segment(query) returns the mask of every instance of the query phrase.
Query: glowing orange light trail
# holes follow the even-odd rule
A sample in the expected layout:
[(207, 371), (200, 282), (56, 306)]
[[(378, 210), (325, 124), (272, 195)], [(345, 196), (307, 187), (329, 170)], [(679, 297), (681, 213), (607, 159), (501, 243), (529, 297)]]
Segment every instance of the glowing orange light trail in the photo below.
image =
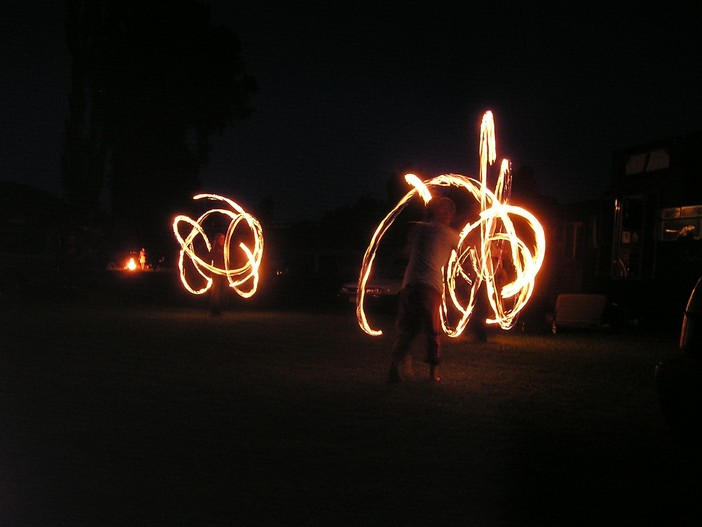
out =
[[(202, 294), (208, 291), (212, 285), (212, 275), (226, 276), (230, 287), (245, 299), (254, 295), (257, 289), (259, 280), (259, 270), (264, 244), (262, 227), (256, 218), (248, 213), (234, 201), (216, 194), (197, 194), (193, 199), (205, 199), (224, 202), (230, 209), (214, 208), (205, 212), (196, 221), (184, 215), (178, 215), (173, 222), (173, 231), (181, 247), (178, 264), (181, 281), (186, 289), (193, 294)], [(201, 237), (209, 253), (212, 246), (202, 226), (207, 218), (214, 214), (220, 214), (229, 218), (230, 222), (225, 236), (224, 253), (224, 268), (215, 267), (197, 255), (194, 247), (195, 239)], [(249, 228), (253, 244), (252, 248), (242, 241), (237, 245), (243, 255), (243, 264), (233, 268), (228, 267), (233, 262), (230, 250), (235, 230), (243, 222)], [(189, 258), (198, 274), (204, 279), (205, 285), (199, 289), (193, 286), (188, 278), (184, 265), (186, 255)], [(183, 238), (180, 232), (182, 222), (190, 226), (190, 232)]]
[[(502, 161), (494, 192), (487, 185), (488, 167), (496, 161), (494, 121), (491, 112), (486, 112), (482, 118), (479, 149), (480, 159), (480, 181), (459, 174), (444, 174), (425, 181), (412, 174), (406, 175), (406, 181), (414, 187), (405, 195), (376, 228), (364, 256), (359, 277), (356, 312), (360, 328), (370, 335), (382, 335), (381, 331), (370, 326), (364, 306), (366, 284), (371, 275), (376, 252), (384, 235), (408, 203), (418, 195), (427, 203), (431, 198), (431, 188), (454, 186), (465, 191), (480, 204), (480, 212), (475, 221), (466, 223), (460, 231), (458, 246), (451, 256), (444, 272), (444, 287), (441, 310), (442, 325), (448, 336), (457, 337), (464, 331), (472, 314), (477, 292), (483, 283), (493, 315), (487, 322), (508, 330), (515, 325), (518, 313), (525, 307), (533, 292), (535, 278), (542, 265), (545, 252), (545, 235), (542, 227), (534, 215), (525, 209), (508, 204), (511, 187), (511, 172), (508, 160)], [(513, 272), (509, 282), (503, 283), (500, 272), (508, 261)], [(477, 244), (469, 241), (477, 228), (480, 240)], [(449, 319), (452, 313), (458, 313), (457, 320), (452, 323)], [(519, 230), (515, 224), (514, 219), (521, 219)]]
[(417, 191), (422, 198), (426, 205), (432, 198), (431, 194), (429, 190), (423, 182), (414, 174), (409, 173), (405, 175), (406, 182), (414, 186)]

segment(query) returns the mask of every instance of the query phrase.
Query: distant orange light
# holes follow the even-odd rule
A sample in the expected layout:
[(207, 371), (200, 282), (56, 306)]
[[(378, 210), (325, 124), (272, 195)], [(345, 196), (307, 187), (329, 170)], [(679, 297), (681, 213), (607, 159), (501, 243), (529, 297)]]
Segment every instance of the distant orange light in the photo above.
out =
[[(508, 204), (511, 184), (510, 163), (506, 160), (502, 161), (494, 190), (487, 187), (488, 165), (493, 165), (496, 159), (494, 120), (491, 112), (485, 112), (481, 123), (479, 152), (480, 162), (480, 181), (457, 174), (444, 174), (422, 182), (413, 173), (405, 176), (407, 182), (414, 188), (405, 195), (378, 226), (364, 255), (359, 277), (356, 314), (360, 328), (370, 335), (381, 335), (382, 331), (371, 327), (364, 309), (364, 300), (376, 253), (382, 238), (410, 200), (420, 195), (426, 205), (431, 199), (430, 187), (456, 187), (465, 191), (481, 205), (478, 217), (470, 220), (461, 228), (458, 245), (444, 270), (444, 287), (441, 310), (443, 330), (451, 337), (457, 337), (464, 331), (473, 312), (477, 293), (483, 282), (493, 316), (486, 321), (507, 330), (514, 326), (518, 313), (525, 307), (533, 292), (535, 278), (542, 265), (545, 252), (545, 237), (543, 228), (533, 214), (525, 209)], [(512, 272), (508, 282), (503, 271), (505, 263), (509, 263)], [(449, 307), (459, 320), (452, 323), (449, 319)], [(479, 234), (479, 242), (475, 241), (476, 236), (468, 237), (474, 233)], [(456, 293), (459, 288), (463, 294)]]
[(130, 271), (134, 271), (137, 269), (137, 265), (136, 262), (134, 258), (130, 258), (125, 267), (125, 269), (126, 269)]

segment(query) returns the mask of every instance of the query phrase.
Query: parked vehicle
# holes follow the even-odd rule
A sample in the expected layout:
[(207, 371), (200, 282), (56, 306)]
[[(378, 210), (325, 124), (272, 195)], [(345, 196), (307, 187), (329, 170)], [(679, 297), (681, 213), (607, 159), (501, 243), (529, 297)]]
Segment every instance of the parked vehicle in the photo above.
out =
[[(365, 297), (367, 301), (370, 300), (386, 299), (392, 301), (397, 299), (401, 286), (402, 278), (385, 278), (381, 277), (375, 278), (372, 277), (366, 284)], [(339, 292), (339, 296), (348, 302), (352, 303), (356, 303), (356, 298), (358, 291), (358, 281), (343, 283)]]

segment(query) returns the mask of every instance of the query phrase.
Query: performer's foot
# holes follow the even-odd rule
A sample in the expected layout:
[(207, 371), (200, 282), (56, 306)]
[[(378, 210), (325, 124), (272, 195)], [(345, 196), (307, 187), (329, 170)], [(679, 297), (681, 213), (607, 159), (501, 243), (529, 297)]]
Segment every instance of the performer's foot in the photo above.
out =
[(429, 377), (429, 381), (433, 383), (439, 383), (441, 382), (441, 378), (439, 374), (438, 366), (431, 366), (430, 369)]
[(404, 360), (404, 376), (408, 379), (414, 379), (413, 359), (411, 355), (407, 355)]

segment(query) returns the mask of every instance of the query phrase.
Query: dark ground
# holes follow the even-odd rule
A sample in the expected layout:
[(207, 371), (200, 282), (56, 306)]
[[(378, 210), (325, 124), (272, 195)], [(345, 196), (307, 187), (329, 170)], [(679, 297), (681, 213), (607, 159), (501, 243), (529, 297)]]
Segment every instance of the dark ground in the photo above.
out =
[[(201, 302), (186, 300), (169, 290), (154, 296), (133, 283), (128, 293), (109, 290), (76, 292), (69, 298), (0, 299), (0, 526), (267, 525), (601, 525), (687, 521), (698, 516), (700, 464), (695, 452), (671, 432), (661, 413), (654, 380), (655, 364), (678, 353), (678, 335), (648, 333), (564, 332), (557, 334), (493, 333), (487, 343), (473, 342), (470, 337), (445, 341), (444, 382), (436, 387), (424, 382), (420, 356), (415, 362), (418, 378), (396, 386), (385, 385), (388, 337), (372, 338), (361, 332), (348, 305), (312, 310), (245, 308), (239, 305), (217, 318), (208, 317)], [(389, 331), (390, 318), (377, 314), (376, 322)]]

